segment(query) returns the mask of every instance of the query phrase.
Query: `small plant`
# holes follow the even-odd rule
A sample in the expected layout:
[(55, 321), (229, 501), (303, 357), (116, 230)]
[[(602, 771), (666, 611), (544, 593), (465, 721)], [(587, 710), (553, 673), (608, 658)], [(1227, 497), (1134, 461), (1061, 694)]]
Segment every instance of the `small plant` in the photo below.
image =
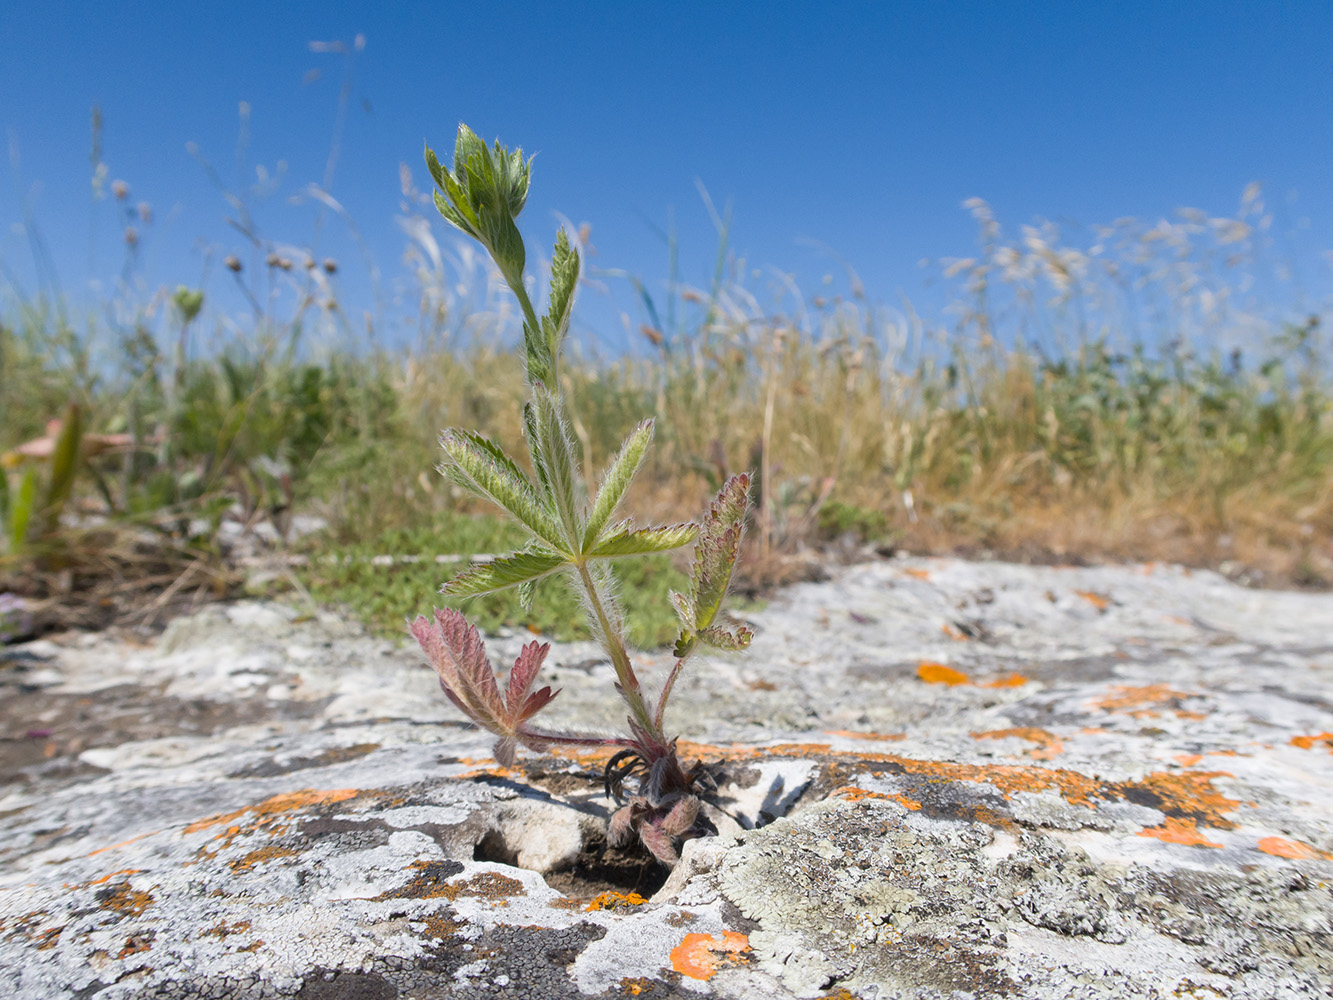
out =
[[(38, 542), (48, 540), (58, 532), (62, 512), (72, 493), (81, 447), (105, 439), (98, 437), (85, 439), (81, 409), (76, 404), (68, 404), (63, 419), (49, 422), (47, 435), (0, 456), (0, 538), (4, 539), (0, 552), (16, 559), (24, 555)], [(43, 462), (49, 467), (40, 504), (38, 500), (38, 474), (33, 464)], [(30, 462), (18, 480), (18, 488), (11, 491), (6, 470)]]
[[(537, 728), (530, 720), (559, 693), (535, 684), (549, 645), (532, 642), (523, 647), (502, 693), (477, 629), (456, 609), (435, 609), (433, 620), (420, 615), (410, 626), (451, 701), (474, 722), (496, 736), (495, 757), (503, 764), (512, 763), (518, 744), (540, 752), (559, 745), (617, 749), (605, 767), (605, 788), (620, 806), (611, 821), (608, 842), (619, 847), (637, 838), (664, 864), (675, 865), (679, 842), (711, 832), (695, 790), (710, 780), (701, 762), (686, 770), (664, 728), (665, 707), (686, 659), (700, 644), (738, 651), (750, 644), (750, 631), (716, 624), (737, 556), (748, 504), (749, 477), (741, 474), (727, 480), (699, 523), (639, 528), (615, 516), (652, 440), (653, 421), (639, 423), (604, 471), (594, 498), (585, 497), (578, 471), (581, 466), (557, 372), (580, 270), (580, 257), (562, 230), (555, 243), (547, 311), (539, 320), (524, 283), (525, 247), (514, 221), (526, 202), (532, 162), (498, 144), (491, 148), (460, 124), (452, 170), (446, 170), (428, 147), (425, 159), (437, 186), (434, 202), (443, 217), (486, 248), (522, 307), (525, 371), (529, 398), (522, 410), (533, 480), (495, 443), (475, 432), (449, 428), (440, 438), (446, 457), (439, 470), (464, 490), (498, 505), (519, 524), (530, 540), (523, 549), (460, 573), (441, 589), (449, 597), (464, 598), (516, 587), (527, 606), (539, 580), (558, 575), (579, 594), (593, 634), (608, 653), (617, 677), (616, 690), (627, 706), (629, 735), (615, 736)], [(630, 660), (623, 615), (615, 597), (609, 561), (665, 551), (696, 542), (690, 593), (670, 593), (680, 625), (673, 667), (655, 700), (646, 694)]]

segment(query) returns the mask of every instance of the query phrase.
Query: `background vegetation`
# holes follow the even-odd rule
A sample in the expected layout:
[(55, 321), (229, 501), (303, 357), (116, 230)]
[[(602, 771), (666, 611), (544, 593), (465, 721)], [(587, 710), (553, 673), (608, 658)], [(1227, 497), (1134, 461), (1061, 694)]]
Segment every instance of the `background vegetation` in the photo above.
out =
[[(976, 256), (940, 263), (941, 320), (875, 301), (849, 270), (844, 295), (810, 296), (790, 275), (764, 275), (730, 253), (722, 224), (713, 282), (702, 288), (672, 279), (655, 291), (634, 280), (642, 320), (620, 357), (571, 356), (563, 373), (589, 478), (642, 415), (657, 415), (657, 447), (629, 502), (648, 521), (696, 509), (731, 471), (754, 470), (758, 491), (741, 586), (751, 595), (867, 547), (1063, 561), (1167, 560), (1217, 568), (1252, 583), (1322, 588), (1333, 582), (1333, 405), (1320, 315), (1293, 311), (1291, 296), (1273, 290), (1269, 217), (1255, 188), (1233, 218), (1188, 211), (1151, 225), (1132, 220), (1069, 234), (1042, 222), (1009, 237), (981, 201), (968, 203), (980, 230)], [(10, 288), (0, 305), (0, 596), (0, 633), (15, 635), (56, 624), (154, 623), (174, 607), (252, 587), (348, 605), (378, 628), (401, 632), (404, 616), (426, 608), (455, 560), (513, 545), (511, 528), (475, 513), (434, 469), (440, 427), (478, 427), (518, 454), (523, 387), (512, 312), (481, 263), (442, 243), (405, 174), (410, 333), (385, 344), (382, 317), (353, 322), (339, 292), (340, 264), (242, 226), (251, 254), (221, 262), (251, 308), (232, 316), (211, 308), (209, 290), (140, 291), (135, 250), (152, 212), (127, 204), (125, 276), (111, 300), (77, 316), (71, 303)], [(684, 578), (663, 556), (623, 588), (631, 610), (666, 607), (660, 594)], [(534, 628), (575, 635), (581, 615), (551, 590), (537, 595)], [(529, 623), (503, 594), (480, 604), (485, 627)], [(641, 618), (640, 642), (665, 641), (672, 623)]]

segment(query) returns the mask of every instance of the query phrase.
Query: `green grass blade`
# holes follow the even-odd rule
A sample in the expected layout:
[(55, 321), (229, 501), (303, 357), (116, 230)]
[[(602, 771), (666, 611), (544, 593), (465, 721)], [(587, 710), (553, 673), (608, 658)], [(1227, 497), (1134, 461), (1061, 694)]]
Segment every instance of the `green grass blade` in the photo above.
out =
[(67, 407), (51, 460), (51, 470), (43, 505), (46, 521), (44, 529), (47, 534), (53, 533), (59, 528), (59, 517), (71, 493), (77, 468), (83, 431), (81, 410), (75, 403)]
[(16, 554), (22, 551), (26, 543), (31, 518), (35, 508), (37, 488), (37, 479), (35, 470), (29, 467), (22, 477), (16, 497), (12, 501), (8, 525), (9, 533), (9, 545), (11, 554)]

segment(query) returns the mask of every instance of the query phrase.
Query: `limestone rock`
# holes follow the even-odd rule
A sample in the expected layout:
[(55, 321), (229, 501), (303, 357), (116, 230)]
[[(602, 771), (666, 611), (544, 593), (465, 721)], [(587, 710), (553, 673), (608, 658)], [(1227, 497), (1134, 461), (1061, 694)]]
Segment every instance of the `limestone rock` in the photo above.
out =
[[(370, 638), (336, 618), (259, 602), (212, 608), (177, 622), (152, 646), (76, 635), (11, 649), (0, 662), (0, 995), (27, 1000), (66, 998), (727, 997), (1314, 997), (1333, 991), (1333, 597), (1244, 590), (1215, 575), (1168, 567), (1042, 568), (943, 560), (901, 560), (848, 567), (824, 583), (795, 586), (749, 617), (758, 634), (749, 654), (692, 660), (669, 711), (685, 756), (712, 764), (719, 788), (709, 806), (721, 835), (687, 844), (672, 874), (643, 858), (603, 852), (602, 755), (524, 756), (510, 769), (489, 758), (489, 739), (459, 718), (413, 650)], [(594, 646), (553, 646), (546, 679), (564, 689), (552, 721), (612, 727), (623, 715)], [(643, 677), (664, 676), (671, 659), (664, 652), (637, 658)], [(490, 640), (497, 663), (515, 654), (523, 635)]]

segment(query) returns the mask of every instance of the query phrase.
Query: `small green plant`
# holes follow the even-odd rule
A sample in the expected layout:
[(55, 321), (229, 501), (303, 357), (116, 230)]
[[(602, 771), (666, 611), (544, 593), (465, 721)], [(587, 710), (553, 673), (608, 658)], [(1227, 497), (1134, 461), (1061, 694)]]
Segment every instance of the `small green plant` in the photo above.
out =
[[(496, 738), (495, 757), (511, 764), (519, 743), (538, 752), (560, 745), (616, 749), (605, 769), (605, 787), (620, 807), (611, 819), (608, 842), (617, 847), (638, 838), (663, 864), (675, 865), (679, 842), (711, 832), (695, 790), (709, 779), (701, 762), (687, 770), (677, 758), (677, 739), (666, 735), (663, 713), (686, 658), (701, 644), (739, 651), (749, 644), (751, 632), (716, 623), (737, 557), (748, 504), (749, 477), (741, 474), (726, 481), (700, 522), (641, 528), (615, 517), (654, 435), (651, 419), (638, 424), (607, 467), (592, 499), (583, 494), (580, 461), (558, 376), (561, 347), (567, 333), (581, 259), (562, 230), (555, 243), (547, 312), (539, 319), (524, 284), (525, 248), (515, 222), (527, 198), (532, 162), (498, 144), (491, 148), (460, 124), (452, 170), (446, 170), (428, 147), (425, 159), (437, 186), (434, 202), (443, 217), (486, 248), (522, 307), (527, 399), (522, 420), (535, 482), (495, 443), (472, 430), (448, 429), (440, 437), (446, 459), (439, 470), (464, 490), (500, 506), (529, 537), (525, 548), (463, 572), (441, 588), (446, 596), (467, 597), (516, 588), (526, 606), (539, 580), (558, 575), (580, 596), (592, 632), (614, 665), (617, 691), (628, 709), (628, 735), (614, 736), (537, 728), (530, 720), (556, 696), (549, 687), (536, 689), (537, 675), (550, 646), (533, 641), (522, 648), (502, 694), (478, 631), (457, 609), (435, 609), (432, 620), (420, 615), (410, 626), (452, 703)], [(680, 624), (673, 667), (655, 699), (646, 694), (629, 657), (623, 614), (614, 593), (610, 561), (661, 552), (696, 542), (690, 592), (670, 594)]]
[[(29, 443), (29, 454), (20, 449), (0, 456), (0, 528), (5, 547), (0, 552), (15, 558), (25, 555), (36, 541), (48, 540), (57, 533), (61, 514), (71, 495), (78, 466), (81, 442), (84, 436), (82, 410), (72, 402), (66, 408), (63, 420), (51, 421), (46, 438)], [(34, 463), (43, 461), (49, 466), (42, 500), (38, 502), (38, 475), (32, 463), (19, 475), (17, 489), (10, 490), (6, 468), (17, 467), (27, 461)]]

